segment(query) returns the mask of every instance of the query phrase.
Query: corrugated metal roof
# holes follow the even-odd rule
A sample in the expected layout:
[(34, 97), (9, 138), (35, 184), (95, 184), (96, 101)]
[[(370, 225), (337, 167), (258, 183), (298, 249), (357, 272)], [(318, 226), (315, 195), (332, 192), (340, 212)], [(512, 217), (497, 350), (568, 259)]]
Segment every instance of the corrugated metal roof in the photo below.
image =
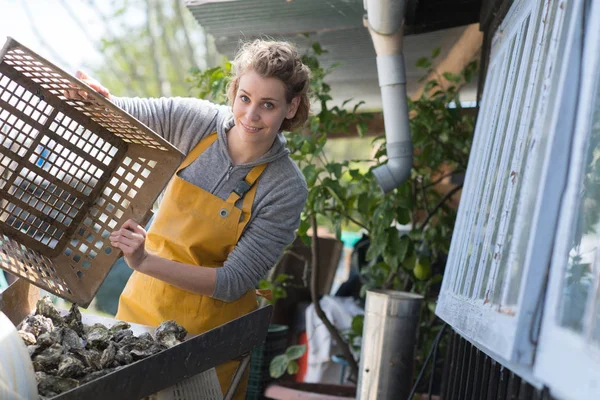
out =
[[(290, 41), (296, 44), (300, 51), (305, 51), (312, 42), (318, 42), (328, 52), (320, 57), (321, 64), (326, 67), (338, 62), (342, 64), (327, 78), (332, 87), (332, 97), (339, 102), (351, 97), (364, 100), (370, 109), (381, 109), (380, 91), (378, 86), (375, 53), (370, 36), (362, 21), (364, 13), (363, 0), (209, 0), (207, 1), (187, 1), (186, 5), (200, 25), (209, 33), (214, 36), (217, 50), (228, 57), (232, 58), (241, 41), (263, 36)], [(418, 80), (424, 72), (413, 66), (419, 58), (430, 55), (433, 48), (438, 47), (442, 49), (439, 59), (442, 60), (465, 28), (460, 27), (417, 35), (407, 36), (404, 41), (404, 51), (409, 93), (419, 86)], [(309, 34), (308, 39), (303, 34)]]

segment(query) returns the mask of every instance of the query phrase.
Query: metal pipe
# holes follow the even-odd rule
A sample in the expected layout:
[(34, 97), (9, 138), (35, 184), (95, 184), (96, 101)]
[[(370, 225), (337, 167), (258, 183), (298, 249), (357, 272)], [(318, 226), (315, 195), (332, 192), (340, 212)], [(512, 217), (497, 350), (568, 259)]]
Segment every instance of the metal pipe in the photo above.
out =
[(373, 172), (383, 192), (387, 193), (397, 187), (410, 176), (413, 160), (413, 151), (410, 133), (406, 87), (406, 77), (403, 53), (402, 54), (404, 17), (406, 2), (402, 0), (398, 1), (390, 0), (364, 0), (364, 6), (367, 11), (365, 24), (369, 30), (377, 56), (376, 60), (377, 64), (379, 82), (382, 98), (388, 162), (374, 169)]
[(224, 397), (224, 400), (231, 400), (235, 394), (238, 387), (250, 362), (251, 358), (251, 353), (245, 355), (238, 366), (233, 376), (232, 381)]
[(357, 395), (357, 400), (379, 400), (406, 399), (411, 390), (414, 355), (420, 312), (423, 296), (410, 293), (387, 290), (369, 290), (366, 297), (365, 314)]

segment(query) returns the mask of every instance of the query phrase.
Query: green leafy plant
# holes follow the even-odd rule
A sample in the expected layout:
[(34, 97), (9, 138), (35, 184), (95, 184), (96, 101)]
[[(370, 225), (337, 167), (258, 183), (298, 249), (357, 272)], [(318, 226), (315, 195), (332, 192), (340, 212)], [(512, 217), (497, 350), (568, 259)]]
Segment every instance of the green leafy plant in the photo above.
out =
[(259, 289), (264, 290), (270, 290), (272, 295), (271, 299), (265, 300), (267, 304), (274, 304), (280, 299), (287, 297), (287, 292), (286, 288), (289, 284), (289, 281), (292, 277), (286, 274), (280, 274), (272, 280), (262, 279), (259, 284)]
[(299, 369), (298, 363), (296, 360), (303, 356), (306, 351), (307, 347), (306, 345), (292, 345), (286, 349), (285, 353), (274, 357), (270, 364), (270, 376), (274, 378), (279, 378), (287, 372), (288, 374), (293, 375), (297, 373)]

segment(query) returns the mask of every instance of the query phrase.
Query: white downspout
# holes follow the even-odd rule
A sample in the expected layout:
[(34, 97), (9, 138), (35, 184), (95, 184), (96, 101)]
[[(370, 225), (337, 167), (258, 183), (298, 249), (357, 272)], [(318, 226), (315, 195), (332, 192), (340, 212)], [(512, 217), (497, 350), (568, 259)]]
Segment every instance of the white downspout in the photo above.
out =
[(402, 51), (403, 43), (404, 18), (406, 6), (406, 0), (364, 0), (364, 7), (367, 12), (365, 24), (369, 30), (377, 56), (377, 69), (382, 98), (385, 132), (386, 136), (388, 162), (376, 168), (373, 172), (383, 192), (388, 193), (410, 177), (413, 160), (413, 150), (410, 135), (404, 59)]

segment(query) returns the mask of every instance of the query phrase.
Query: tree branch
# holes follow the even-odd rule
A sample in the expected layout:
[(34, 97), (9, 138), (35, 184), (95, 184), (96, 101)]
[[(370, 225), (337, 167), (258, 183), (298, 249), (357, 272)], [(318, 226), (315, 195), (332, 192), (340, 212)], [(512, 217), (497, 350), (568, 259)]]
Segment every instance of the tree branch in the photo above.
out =
[[(60, 0), (60, 4), (65, 10), (68, 14), (70, 18), (74, 21), (79, 28), (87, 39), (92, 43), (98, 42), (91, 36), (86, 27), (78, 16), (72, 11), (71, 7), (66, 4), (66, 0)], [(122, 75), (115, 69), (112, 63), (105, 58), (104, 64), (116, 79), (123, 82), (129, 92), (133, 92), (133, 88), (129, 79), (120, 79)], [(97, 44), (95, 47), (98, 48)]]
[(443, 205), (448, 199), (458, 191), (462, 189), (463, 185), (461, 184), (460, 184), (448, 192), (438, 203), (434, 208), (428, 215), (421, 226), (420, 226), (419, 230), (423, 230), (435, 214)]
[(187, 56), (191, 65), (195, 67), (197, 66), (195, 51), (191, 41), (187, 26), (184, 19), (181, 5), (182, 5), (181, 0), (173, 0), (173, 8), (175, 11), (175, 15), (178, 25), (182, 28)]
[(160, 96), (170, 96), (171, 94), (170, 85), (165, 75), (161, 60), (160, 49), (156, 40), (157, 33), (156, 32), (156, 22), (153, 14), (156, 12), (156, 6), (154, 0), (146, 0), (146, 13), (147, 19), (146, 24), (147, 31), (150, 41), (150, 50), (152, 57), (152, 64), (155, 78)]
[(337, 212), (338, 213), (363, 229), (368, 230), (368, 227), (358, 221), (346, 213), (335, 208), (326, 208), (322, 210), (325, 211)]
[(322, 321), (332, 337), (341, 348), (345, 359), (349, 364), (351, 372), (351, 376), (358, 377), (358, 364), (354, 358), (349, 345), (342, 337), (335, 326), (330, 322), (320, 305), (318, 289), (319, 266), (318, 251), (318, 238), (316, 217), (313, 213), (311, 217), (312, 232), (312, 245), (311, 243), (312, 257), (311, 297), (317, 315)]
[(183, 60), (179, 59), (175, 54), (171, 46), (172, 42), (176, 41), (176, 35), (168, 35), (166, 26), (165, 19), (162, 9), (162, 5), (159, 3), (155, 3), (155, 8), (157, 21), (157, 25), (161, 28), (162, 33), (160, 36), (162, 39), (162, 43), (165, 49), (177, 78), (177, 83), (183, 83), (185, 79), (181, 69), (183, 69), (182, 62)]
[(448, 173), (441, 176), (437, 179), (436, 180), (431, 182), (428, 184), (423, 186), (423, 189), (427, 189), (438, 184), (443, 180), (446, 178), (451, 176), (459, 171), (458, 169), (454, 169), (454, 170)]
[[(130, 72), (133, 79), (139, 82), (141, 88), (143, 92), (148, 93), (147, 86), (144, 79), (141, 79), (137, 71), (137, 64), (136, 60), (132, 58), (128, 51), (125, 49), (120, 40), (116, 40), (115, 45), (118, 51), (123, 59), (127, 64)], [(114, 38), (115, 36), (110, 26), (110, 22), (108, 18), (102, 12), (97, 6), (93, 0), (88, 0), (88, 4), (93, 10), (96, 15), (98, 15), (104, 24), (109, 37)]]

